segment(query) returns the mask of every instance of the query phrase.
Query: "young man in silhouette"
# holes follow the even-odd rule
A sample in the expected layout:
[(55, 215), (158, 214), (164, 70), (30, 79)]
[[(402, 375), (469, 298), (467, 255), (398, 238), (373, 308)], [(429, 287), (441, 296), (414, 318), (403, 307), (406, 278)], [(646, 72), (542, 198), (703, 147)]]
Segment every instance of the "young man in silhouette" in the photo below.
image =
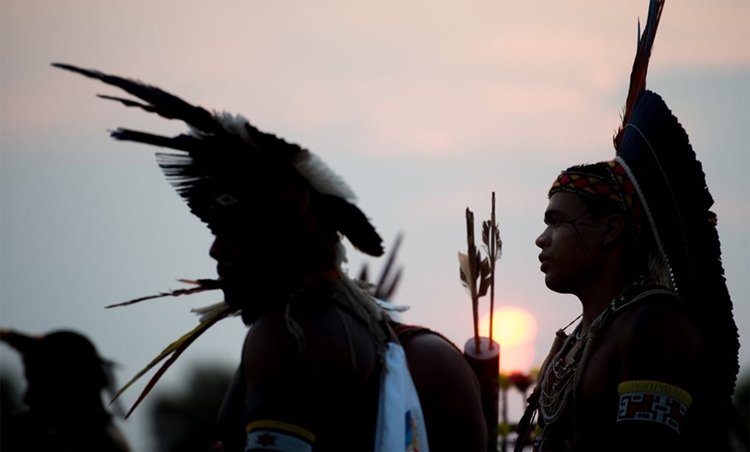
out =
[(553, 183), (544, 217), (546, 227), (536, 241), (546, 286), (555, 292), (573, 294), (582, 302), (581, 320), (570, 335), (560, 330), (542, 369), (519, 433), (526, 438), (532, 415), (538, 415), (536, 450), (728, 450), (728, 428), (732, 394), (738, 369), (738, 337), (721, 265), (715, 215), (709, 210), (713, 202), (700, 164), (682, 127), (659, 95), (645, 89), (645, 73), (663, 2), (653, 0), (634, 66), (623, 123), (615, 139), (616, 157), (609, 161), (570, 167), (562, 172)]

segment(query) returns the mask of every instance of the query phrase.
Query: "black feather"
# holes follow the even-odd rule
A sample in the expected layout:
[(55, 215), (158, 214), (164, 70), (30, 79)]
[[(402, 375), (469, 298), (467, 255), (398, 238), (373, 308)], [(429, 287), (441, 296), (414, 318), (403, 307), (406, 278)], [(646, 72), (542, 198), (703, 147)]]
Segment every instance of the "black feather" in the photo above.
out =
[(209, 133), (222, 133), (223, 129), (215, 120), (212, 114), (205, 109), (191, 105), (181, 99), (158, 88), (144, 84), (138, 81), (110, 75), (98, 71), (79, 68), (71, 65), (53, 62), (52, 66), (78, 73), (85, 76), (96, 79), (111, 85), (116, 86), (133, 95), (151, 104), (150, 111), (169, 119), (179, 119), (202, 131)]
[(639, 96), (630, 121), (626, 126), (617, 155), (628, 169), (640, 190), (642, 203), (649, 214), (651, 230), (660, 244), (670, 270), (674, 289), (696, 315), (708, 347), (712, 370), (723, 379), (716, 390), (722, 394), (725, 402), (730, 403), (739, 369), (738, 354), (739, 347), (738, 332), (732, 313), (733, 304), (726, 286), (715, 214), (710, 211), (714, 201), (708, 189), (702, 166), (690, 144), (687, 134), (660, 96), (646, 89)]
[[(192, 128), (192, 133), (169, 137), (120, 128), (110, 134), (117, 140), (136, 142), (173, 149), (179, 153), (157, 153), (158, 164), (179, 195), (187, 201), (191, 211), (214, 230), (227, 224), (228, 212), (236, 212), (237, 205), (253, 206), (244, 210), (245, 214), (258, 211), (255, 201), (265, 199), (280, 203), (292, 187), (315, 197), (320, 195), (309, 180), (297, 171), (294, 163), (306, 157), (309, 151), (272, 134), (261, 131), (241, 117), (224, 114), (212, 114), (156, 87), (132, 80), (66, 64), (53, 63), (53, 66), (99, 80), (122, 89), (144, 102), (108, 95), (98, 95), (103, 99), (116, 101), (128, 107), (133, 107), (171, 119), (180, 119)], [(343, 199), (332, 196), (331, 213), (338, 218), (329, 222), (338, 224), (337, 230), (349, 238), (354, 245), (365, 253), (377, 256), (382, 254), (382, 241), (361, 211)]]
[(363, 212), (358, 208), (344, 199), (336, 196), (328, 195), (320, 195), (321, 199), (321, 206), (326, 213), (324, 216), (331, 223), (333, 227), (347, 237), (354, 247), (364, 253), (374, 256), (380, 256), (385, 252), (382, 243), (382, 239)]

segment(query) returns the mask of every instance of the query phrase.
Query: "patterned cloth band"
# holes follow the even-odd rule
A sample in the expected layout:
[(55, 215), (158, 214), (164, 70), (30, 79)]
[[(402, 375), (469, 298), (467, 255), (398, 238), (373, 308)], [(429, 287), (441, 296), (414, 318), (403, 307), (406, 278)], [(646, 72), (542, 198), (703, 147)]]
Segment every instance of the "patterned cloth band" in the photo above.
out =
[(315, 435), (311, 432), (299, 426), (279, 421), (271, 420), (260, 420), (251, 422), (246, 427), (247, 434), (245, 450), (272, 450), (277, 451), (281, 450), (312, 451), (312, 445), (315, 440)]
[(655, 381), (636, 380), (621, 383), (618, 387), (620, 398), (617, 422), (625, 422), (636, 421), (657, 423), (669, 427), (679, 434), (683, 425), (686, 412), (692, 402), (692, 398), (689, 393), (678, 387), (666, 383)]
[(643, 208), (639, 200), (636, 188), (622, 165), (613, 160), (601, 163), (606, 165), (608, 177), (604, 178), (600, 175), (584, 171), (569, 170), (561, 172), (549, 190), (549, 197), (556, 193), (561, 191), (573, 193), (607, 203), (615, 207), (619, 210), (629, 215), (629, 220), (633, 220), (633, 226), (637, 234), (640, 235), (643, 216)]

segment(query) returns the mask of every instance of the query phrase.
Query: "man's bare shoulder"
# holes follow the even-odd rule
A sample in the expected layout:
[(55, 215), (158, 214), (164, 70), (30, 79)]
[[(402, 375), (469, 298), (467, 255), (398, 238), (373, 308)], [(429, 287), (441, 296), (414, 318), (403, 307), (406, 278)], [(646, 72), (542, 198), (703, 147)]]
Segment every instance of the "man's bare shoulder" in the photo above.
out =
[(661, 297), (640, 301), (615, 318), (611, 328), (617, 333), (618, 341), (617, 347), (620, 358), (623, 380), (634, 380), (641, 379), (671, 382), (684, 386), (692, 386), (689, 375), (696, 375), (695, 371), (700, 366), (704, 351), (704, 346), (700, 331), (695, 321), (675, 297), (668, 299)]
[(376, 350), (373, 338), (365, 326), (345, 311), (331, 304), (317, 307), (313, 309), (299, 309), (288, 315), (281, 311), (274, 311), (263, 315), (253, 324), (246, 337), (243, 355), (243, 364), (248, 378), (267, 378), (274, 375), (293, 375), (297, 378), (304, 377), (320, 377), (319, 373), (363, 373), (368, 375), (376, 370)]
[(299, 345), (297, 340), (288, 330), (283, 313), (271, 312), (259, 317), (251, 326), (246, 336), (243, 352), (243, 361), (246, 376), (250, 377), (257, 372), (267, 372), (271, 373), (289, 371), (293, 370), (300, 365), (302, 356), (299, 351)]
[(487, 450), (487, 432), (482, 412), (479, 383), (473, 371), (461, 352), (448, 340), (439, 335), (428, 332), (410, 337), (402, 342), (408, 362), (410, 371), (419, 395), (426, 421), (430, 448), (434, 450)]
[(445, 368), (447, 372), (453, 373), (472, 372), (464, 357), (456, 347), (446, 339), (436, 334), (428, 334), (415, 335), (402, 343), (406, 354), (409, 358), (410, 367), (415, 367), (415, 371), (420, 370), (424, 370), (429, 373), (436, 369), (441, 369)]
[(477, 377), (460, 351), (446, 339), (436, 334), (422, 334), (410, 338), (402, 343), (408, 361), (410, 372), (421, 398), (432, 401), (438, 401), (441, 405), (464, 409), (474, 405), (479, 406), (480, 402), (479, 393), (480, 389)]

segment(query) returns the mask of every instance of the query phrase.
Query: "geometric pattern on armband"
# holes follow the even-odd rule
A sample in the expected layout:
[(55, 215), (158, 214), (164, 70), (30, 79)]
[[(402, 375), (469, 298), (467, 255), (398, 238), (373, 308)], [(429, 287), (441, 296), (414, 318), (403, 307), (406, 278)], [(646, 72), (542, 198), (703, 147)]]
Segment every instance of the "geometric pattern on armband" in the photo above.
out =
[(312, 451), (312, 444), (315, 439), (315, 435), (311, 432), (299, 426), (279, 421), (271, 420), (261, 420), (248, 423), (246, 429), (247, 436), (246, 439), (245, 451), (265, 450), (288, 451)]
[(653, 381), (638, 380), (621, 383), (617, 388), (620, 395), (617, 422), (632, 421), (638, 421), (651, 422), (667, 426), (680, 434), (687, 410), (692, 402), (692, 397), (685, 391), (678, 387), (661, 382)]

